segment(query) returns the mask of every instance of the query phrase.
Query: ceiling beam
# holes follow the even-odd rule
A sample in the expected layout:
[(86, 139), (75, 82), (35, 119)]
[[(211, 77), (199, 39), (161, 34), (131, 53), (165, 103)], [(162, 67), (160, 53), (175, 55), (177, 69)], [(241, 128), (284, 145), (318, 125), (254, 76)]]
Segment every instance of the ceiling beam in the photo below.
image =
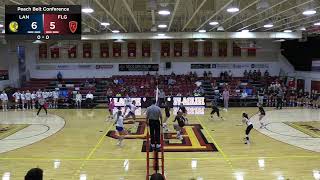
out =
[(113, 16), (104, 6), (104, 4), (103, 6), (99, 0), (94, 0), (96, 4), (98, 4), (99, 7), (104, 10), (105, 13), (115, 22), (126, 32), (127, 32), (127, 29)]
[[(309, 21), (301, 24), (295, 25), (280, 29), (279, 32), (287, 29), (292, 29), (298, 27), (303, 26), (307, 24), (316, 22), (320, 21), (319, 17), (318, 19)], [(311, 25), (307, 27), (313, 26), (314, 25)]]
[(153, 10), (151, 10), (151, 15), (152, 21), (152, 25), (155, 25), (155, 11)]
[(100, 31), (93, 27), (83, 22), (81, 23), (83, 24), (90, 28), (91, 29), (95, 30), (96, 32), (100, 32)]
[(294, 6), (289, 8), (289, 9), (284, 10), (277, 13), (273, 14), (272, 15), (268, 17), (255, 22), (256, 23), (252, 23), (248, 25), (237, 30), (238, 31), (245, 29), (251, 26), (264, 21), (271, 18), (286, 12), (301, 6), (307, 4), (311, 2), (313, 2), (313, 0), (309, 0), (305, 2)]
[(18, 5), (22, 5), (23, 4), (19, 2), (14, 0), (10, 0), (10, 2), (11, 2)]
[(222, 11), (227, 7), (234, 1), (232, 0), (231, 0), (228, 2), (222, 7), (212, 15), (204, 22), (195, 30), (197, 31), (201, 28), (207, 23), (214, 17), (219, 14), (220, 14), (221, 10)]
[(131, 9), (131, 8), (126, 0), (122, 0), (122, 1), (124, 4), (130, 15), (134, 22), (136, 26), (139, 31), (140, 33), (141, 31), (141, 29), (137, 21), (137, 20), (134, 15)]
[(180, 0), (176, 0), (176, 1), (173, 12), (172, 13), (168, 27), (167, 31), (170, 31), (171, 26), (173, 22), (175, 15), (176, 12), (180, 3)]
[(247, 21), (248, 20), (253, 18), (273, 8), (289, 0), (282, 0), (282, 1), (276, 4), (275, 4), (268, 8), (262, 11), (247, 18), (237, 23), (236, 23), (229, 27), (225, 28), (226, 31), (230, 29), (235, 26), (237, 26), (237, 25)]
[(242, 8), (241, 9), (241, 10), (233, 15), (226, 19), (222, 22), (221, 21), (220, 25), (215, 26), (208, 31), (211, 31), (217, 27), (225, 23), (242, 12), (246, 10), (260, 1), (261, 0), (255, 0), (255, 1), (247, 5), (246, 7)]
[(181, 31), (184, 31), (185, 29), (190, 23), (199, 11), (206, 2), (208, 0), (203, 0), (196, 10), (194, 12), (191, 17), (183, 27)]

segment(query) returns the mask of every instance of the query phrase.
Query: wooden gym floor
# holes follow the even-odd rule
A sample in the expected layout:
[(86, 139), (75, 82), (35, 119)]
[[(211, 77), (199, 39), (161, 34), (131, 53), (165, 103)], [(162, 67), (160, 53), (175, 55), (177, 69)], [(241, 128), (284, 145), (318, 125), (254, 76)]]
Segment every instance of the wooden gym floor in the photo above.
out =
[[(108, 179), (117, 180), (144, 180), (146, 173), (146, 153), (142, 152), (145, 127), (143, 122), (136, 122), (137, 127), (131, 130), (132, 134), (129, 139), (125, 139), (123, 147), (117, 147), (113, 132), (114, 128), (112, 121), (106, 121), (107, 111), (102, 109), (87, 110), (49, 110), (50, 116), (42, 115), (36, 118), (33, 111), (17, 112), (12, 111), (6, 112), (0, 112), (0, 149), (4, 149), (0, 156), (0, 177), (4, 179), (10, 176), (10, 180), (21, 180), (29, 168), (38, 167), (44, 169), (44, 180), (104, 180)], [(248, 145), (243, 144), (245, 125), (239, 126), (242, 112), (246, 112), (251, 116), (257, 113), (257, 108), (230, 108), (228, 112), (221, 112), (224, 121), (217, 118), (211, 119), (209, 115), (210, 109), (205, 109), (205, 115), (188, 115), (189, 123), (185, 130), (183, 142), (176, 140), (174, 133), (168, 134), (169, 143), (165, 153), (165, 173), (168, 180), (214, 180), (234, 179), (241, 180), (273, 179), (282, 180), (309, 180), (320, 179), (320, 152), (307, 150), (270, 137), (267, 132), (260, 131), (255, 119), (255, 129), (251, 133), (252, 144)], [(274, 128), (275, 120), (281, 122), (282, 117), (290, 119), (297, 119), (297, 122), (287, 122), (288, 127), (296, 126), (295, 131), (302, 133), (311, 137), (319, 141), (320, 134), (319, 125), (320, 117), (319, 110), (297, 109), (277, 111), (271, 108), (266, 108), (267, 114), (282, 113), (278, 115), (270, 116), (273, 122), (269, 128)], [(305, 123), (300, 111), (307, 115), (311, 113), (313, 119)], [(173, 132), (172, 124), (173, 116), (168, 121), (169, 130)], [(314, 144), (314, 148), (320, 147), (320, 143)], [(30, 141), (28, 145), (18, 145)], [(128, 128), (134, 124), (126, 124)], [(5, 146), (11, 146), (6, 150)], [(31, 126), (28, 121), (32, 121)]]

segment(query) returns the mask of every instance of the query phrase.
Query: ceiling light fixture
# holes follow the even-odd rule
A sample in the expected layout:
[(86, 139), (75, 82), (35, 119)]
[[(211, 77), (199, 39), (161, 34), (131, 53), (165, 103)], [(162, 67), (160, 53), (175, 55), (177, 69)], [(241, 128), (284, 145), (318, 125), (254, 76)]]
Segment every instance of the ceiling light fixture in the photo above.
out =
[(94, 12), (94, 10), (92, 8), (88, 7), (86, 8), (82, 8), (82, 12), (85, 13), (89, 14)]
[(0, 24), (0, 28), (3, 28), (5, 26), (2, 24)]
[(165, 15), (163, 16), (170, 15), (170, 11), (166, 10), (161, 10), (157, 13), (160, 15)]
[(240, 32), (247, 33), (250, 31), (246, 29), (245, 29)]
[(207, 31), (203, 29), (202, 29), (197, 32), (201, 33), (205, 33)]
[(268, 23), (266, 24), (262, 27), (269, 28), (273, 27), (273, 24), (272, 23)]
[(315, 26), (320, 26), (320, 22), (316, 22), (318, 23), (314, 23)]
[(283, 32), (287, 33), (291, 33), (293, 31), (291, 30), (284, 30)]
[(300, 27), (299, 30), (302, 31), (306, 31), (306, 28), (304, 27)]
[(157, 35), (159, 36), (165, 36), (165, 34), (161, 33), (159, 34)]
[(112, 30), (112, 33), (119, 33), (121, 31), (117, 30)]
[(209, 23), (210, 25), (214, 26), (219, 24), (219, 22), (215, 21), (213, 21)]
[(307, 10), (302, 13), (304, 15), (312, 15), (316, 14), (316, 11), (314, 10)]
[(111, 24), (107, 22), (101, 22), (100, 24), (103, 26), (109, 26)]
[(167, 28), (167, 25), (165, 24), (159, 24), (158, 27), (161, 28)]
[(237, 7), (231, 7), (227, 9), (227, 12), (234, 13), (239, 11), (239, 8)]
[(223, 26), (219, 26), (217, 29), (217, 31), (224, 31), (224, 30)]

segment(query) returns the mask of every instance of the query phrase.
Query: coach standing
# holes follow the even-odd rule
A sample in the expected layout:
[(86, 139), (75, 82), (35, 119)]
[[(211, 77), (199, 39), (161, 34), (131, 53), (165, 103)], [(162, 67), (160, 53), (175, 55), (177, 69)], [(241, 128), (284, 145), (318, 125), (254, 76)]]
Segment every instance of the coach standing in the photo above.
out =
[(150, 128), (151, 142), (151, 147), (154, 148), (156, 147), (157, 149), (161, 147), (160, 140), (160, 120), (162, 123), (162, 115), (160, 107), (157, 106), (155, 100), (152, 105), (147, 108), (146, 115), (146, 121)]

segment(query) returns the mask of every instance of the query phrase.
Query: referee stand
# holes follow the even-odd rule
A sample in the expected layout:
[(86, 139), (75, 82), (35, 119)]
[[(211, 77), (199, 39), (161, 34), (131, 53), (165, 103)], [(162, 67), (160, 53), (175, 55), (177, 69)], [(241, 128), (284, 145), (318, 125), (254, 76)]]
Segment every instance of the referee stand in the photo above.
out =
[(160, 129), (161, 127), (160, 134), (160, 142), (161, 146), (160, 149), (152, 148), (150, 142), (149, 128), (147, 128), (146, 143), (146, 149), (147, 169), (146, 180), (149, 180), (152, 174), (156, 173), (160, 173), (163, 177), (165, 180), (164, 167), (164, 140), (162, 124), (162, 120), (161, 119)]

